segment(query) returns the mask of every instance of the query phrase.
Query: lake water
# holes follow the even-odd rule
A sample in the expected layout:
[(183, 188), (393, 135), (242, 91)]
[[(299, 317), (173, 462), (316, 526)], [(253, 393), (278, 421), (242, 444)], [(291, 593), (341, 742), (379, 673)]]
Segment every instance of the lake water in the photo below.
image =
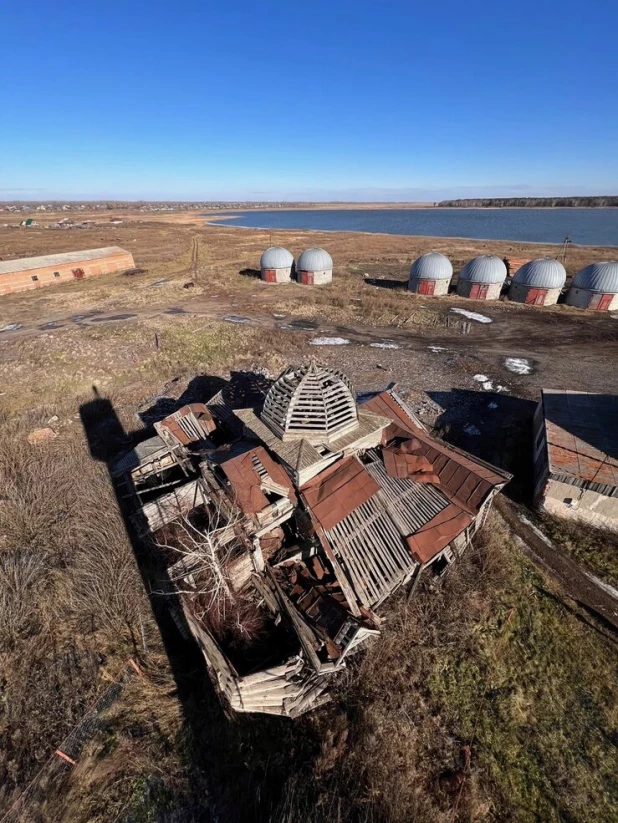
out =
[(600, 246), (618, 246), (618, 208), (595, 208), (591, 209), (559, 208), (482, 209), (418, 209), (317, 210), (283, 210), (251, 211), (235, 213), (233, 219), (213, 220), (215, 224), (270, 229), (302, 229), (326, 231), (348, 231), (441, 237), (458, 237), (474, 239), (501, 240), (536, 243), (562, 243), (567, 235), (577, 244)]

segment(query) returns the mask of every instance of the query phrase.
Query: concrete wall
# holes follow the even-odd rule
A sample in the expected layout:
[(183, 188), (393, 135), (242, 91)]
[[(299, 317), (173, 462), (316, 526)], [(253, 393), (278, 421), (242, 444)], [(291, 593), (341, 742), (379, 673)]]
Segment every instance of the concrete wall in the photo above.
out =
[(84, 278), (126, 270), (134, 267), (133, 255), (125, 251), (124, 253), (86, 261), (66, 263), (15, 272), (0, 274), (0, 294), (25, 291), (60, 283), (72, 282), (77, 279), (73, 271), (82, 270)]
[[(514, 302), (525, 303), (529, 291), (531, 287), (517, 283), (512, 283), (509, 289), (508, 295), (508, 299)], [(561, 293), (561, 289), (557, 288), (555, 289), (547, 289), (542, 303), (536, 303), (533, 305), (552, 305), (556, 304)]]
[[(434, 288), (432, 296), (441, 296), (447, 294), (451, 280), (445, 279), (433, 280)], [(427, 282), (427, 278), (421, 279), (414, 277), (410, 277), (408, 284), (408, 289), (410, 292), (419, 293), (420, 284)]]
[(263, 282), (278, 283), (285, 283), (291, 281), (291, 267), (286, 268), (272, 269), (261, 269), (261, 278)]
[[(480, 284), (481, 286), (488, 285), (488, 290), (486, 296), (482, 298), (480, 296), (474, 299), (496, 300), (499, 299), (503, 283), (499, 283), (497, 284)], [(466, 297), (470, 297), (471, 288), (476, 284), (471, 281), (465, 280), (463, 281), (458, 281), (457, 290), (458, 295)]]
[[(570, 288), (567, 294), (566, 303), (569, 305), (584, 308), (588, 308), (591, 300), (597, 293), (582, 289), (574, 288)], [(612, 311), (618, 309), (618, 294), (616, 294), (611, 301), (608, 310)]]
[(298, 270), (297, 277), (298, 282), (307, 285), (320, 285), (330, 283), (332, 282), (332, 269), (327, 270), (311, 272)]
[(608, 497), (593, 491), (581, 489), (572, 485), (549, 479), (546, 484), (540, 500), (540, 507), (552, 514), (567, 519), (571, 519), (587, 523), (596, 527), (618, 531), (618, 498)]

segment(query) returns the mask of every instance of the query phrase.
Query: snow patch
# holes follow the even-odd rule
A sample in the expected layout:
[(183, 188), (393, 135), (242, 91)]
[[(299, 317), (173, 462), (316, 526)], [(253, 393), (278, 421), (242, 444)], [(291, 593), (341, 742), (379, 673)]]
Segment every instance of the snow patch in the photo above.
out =
[(519, 513), (518, 518), (521, 522), (528, 526), (547, 546), (553, 547), (551, 540), (546, 536), (544, 532), (535, 525), (523, 514)]
[(595, 576), (588, 572), (584, 572), (587, 577), (597, 586), (613, 598), (618, 600), (618, 590), (614, 587), (606, 583)]
[(448, 349), (444, 347), (430, 345), (428, 348), (431, 352), (436, 353), (438, 353), (442, 351), (448, 351)]
[(493, 323), (492, 319), (484, 315), (464, 309), (460, 308), (451, 308), (450, 311), (461, 315), (471, 320), (482, 323)]
[(485, 375), (481, 374), (475, 374), (472, 379), (480, 383), (485, 391), (493, 391), (493, 384), (491, 380)]
[(231, 323), (244, 324), (249, 322), (249, 318), (233, 315), (228, 316), (224, 316), (224, 320)]
[(274, 312), (273, 317), (277, 319), (282, 319), (286, 317), (286, 315), (284, 314), (279, 313), (275, 313)]
[(309, 341), (311, 345), (323, 346), (334, 345), (346, 345), (351, 342), (347, 339), (339, 337), (318, 337)]
[(532, 373), (533, 369), (531, 362), (525, 358), (509, 357), (505, 359), (505, 366), (510, 372), (521, 375), (526, 375)]
[(374, 348), (389, 349), (399, 349), (399, 345), (394, 343), (384, 342), (379, 342), (375, 343), (368, 344)]
[(0, 327), (0, 332), (5, 332), (14, 331), (19, 329), (23, 326), (22, 325), (21, 323), (11, 323), (13, 324), (8, 324), (1, 328)]

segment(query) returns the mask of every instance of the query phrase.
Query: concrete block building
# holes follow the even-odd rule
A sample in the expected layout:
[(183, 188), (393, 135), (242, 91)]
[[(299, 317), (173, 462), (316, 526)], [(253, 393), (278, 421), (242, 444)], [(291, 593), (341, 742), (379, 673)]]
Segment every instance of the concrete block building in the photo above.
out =
[(493, 300), (498, 299), (507, 275), (507, 269), (503, 260), (498, 257), (489, 255), (483, 255), (470, 260), (460, 272), (457, 287), (457, 293), (461, 296), (479, 300)]
[(616, 424), (618, 417), (618, 396), (545, 389), (534, 416), (534, 434), (535, 504), (553, 515), (585, 522), (597, 527), (618, 531), (618, 431)]
[(411, 267), (408, 285), (408, 290), (417, 294), (438, 296), (447, 294), (449, 286), (453, 273), (453, 266), (447, 257), (440, 253), (432, 252), (424, 254), (415, 260)]
[(118, 247), (107, 247), (97, 249), (62, 253), (4, 261), (0, 261), (0, 294), (25, 291), (52, 284), (69, 282), (103, 274), (128, 270), (135, 266), (132, 254)]
[(297, 282), (307, 285), (320, 285), (332, 282), (332, 276), (333, 262), (331, 256), (324, 249), (315, 247), (308, 249), (302, 253), (298, 260), (297, 267)]
[(600, 311), (612, 311), (618, 309), (618, 261), (607, 261), (590, 264), (580, 271), (574, 278), (567, 294), (566, 302), (568, 305)]
[(263, 252), (260, 262), (261, 278), (264, 282), (275, 283), (283, 283), (291, 281), (294, 268), (294, 257), (287, 249), (280, 247), (270, 247)]
[(566, 272), (563, 265), (559, 261), (549, 258), (539, 258), (530, 261), (518, 269), (514, 275), (508, 294), (509, 300), (532, 305), (553, 305), (557, 302), (566, 281)]

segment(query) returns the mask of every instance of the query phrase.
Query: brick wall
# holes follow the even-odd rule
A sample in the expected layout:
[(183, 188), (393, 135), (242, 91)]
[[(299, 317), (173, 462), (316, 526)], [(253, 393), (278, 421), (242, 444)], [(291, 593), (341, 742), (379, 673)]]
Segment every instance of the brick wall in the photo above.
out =
[(15, 272), (0, 274), (0, 295), (15, 292), (30, 290), (53, 284), (72, 282), (77, 279), (81, 279), (80, 270), (84, 278), (127, 270), (135, 266), (132, 253), (125, 252), (100, 258), (96, 258), (86, 261), (67, 263)]

